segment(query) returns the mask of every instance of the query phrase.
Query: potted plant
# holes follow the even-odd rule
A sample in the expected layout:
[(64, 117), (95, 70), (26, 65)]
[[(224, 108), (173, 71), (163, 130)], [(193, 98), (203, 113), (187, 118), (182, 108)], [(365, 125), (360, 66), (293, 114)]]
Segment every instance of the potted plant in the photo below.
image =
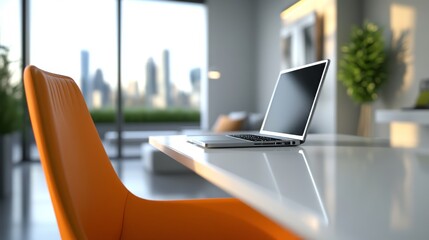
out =
[(10, 81), (11, 80), (10, 61), (8, 57), (8, 49), (4, 46), (0, 45), (0, 198), (4, 197), (10, 193), (11, 179), (11, 150), (12, 146), (11, 141), (11, 135), (20, 128), (22, 107), (20, 103), (21, 95), (21, 89), (20, 84), (12, 85)]
[(387, 54), (381, 28), (375, 24), (370, 22), (366, 22), (360, 27), (355, 26), (351, 32), (350, 41), (341, 47), (342, 56), (339, 62), (338, 80), (347, 88), (347, 93), (354, 102), (361, 105), (361, 111), (358, 129), (358, 134), (364, 136), (370, 136), (371, 132), (372, 118), (372, 104), (378, 97), (378, 92), (387, 78), (386, 62), (387, 58)]

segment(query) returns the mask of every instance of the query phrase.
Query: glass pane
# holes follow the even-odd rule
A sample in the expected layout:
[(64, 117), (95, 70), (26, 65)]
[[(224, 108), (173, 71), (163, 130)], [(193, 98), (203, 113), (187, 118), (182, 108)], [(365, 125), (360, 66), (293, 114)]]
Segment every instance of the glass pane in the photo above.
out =
[[(21, 59), (22, 53), (21, 47), (22, 43), (21, 26), (21, 8), (20, 1), (14, 0), (0, 0), (0, 46), (7, 48), (7, 51), (1, 50), (1, 54), (6, 53), (9, 61), (10, 61), (9, 70), (11, 74), (10, 82), (12, 85), (16, 85), (20, 83), (22, 74), (22, 63)], [(12, 162), (19, 162), (22, 158), (21, 134), (17, 132), (11, 137), (12, 145)]]
[(21, 57), (22, 53), (21, 48), (22, 43), (21, 34), (21, 6), (19, 1), (13, 0), (0, 0), (0, 45), (7, 47), (9, 50), (8, 56), (11, 63), (10, 69), (12, 73), (12, 83), (16, 84), (21, 81)]
[[(30, 32), (29, 36), (30, 42), (30, 63), (44, 70), (65, 75), (72, 77), (80, 88), (85, 98), (87, 104), (95, 121), (101, 137), (103, 140), (106, 131), (115, 130), (115, 115), (118, 68), (117, 41), (117, 0), (93, 0), (89, 1), (83, 0), (33, 0), (30, 4)], [(100, 109), (109, 109), (109, 115), (107, 119), (109, 123), (107, 128), (100, 126), (99, 122), (106, 122), (106, 118), (96, 113)], [(109, 152), (115, 146), (105, 149)]]
[(90, 1), (80, 0), (34, 0), (30, 10), (30, 63), (35, 65), (45, 70), (69, 76), (75, 80), (81, 89), (90, 109), (106, 107), (113, 108), (115, 100), (117, 85), (117, 19), (116, 9), (117, 5), (116, 0), (94, 0)]
[[(123, 84), (125, 113), (133, 111), (137, 113), (142, 111), (147, 114), (178, 110), (182, 112), (193, 112), (199, 115), (200, 103), (200, 89), (201, 81), (205, 81), (203, 74), (206, 68), (207, 29), (205, 5), (201, 4), (169, 1), (153, 1), (123, 0), (122, 41), (122, 80)], [(174, 115), (168, 115), (171, 121), (177, 121)]]

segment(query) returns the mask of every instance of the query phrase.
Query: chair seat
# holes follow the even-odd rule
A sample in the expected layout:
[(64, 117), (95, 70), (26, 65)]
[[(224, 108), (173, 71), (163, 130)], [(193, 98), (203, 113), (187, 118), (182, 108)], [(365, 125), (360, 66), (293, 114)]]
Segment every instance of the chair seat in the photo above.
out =
[(136, 239), (144, 229), (145, 236), (149, 239), (240, 239), (256, 240), (265, 239), (299, 239), (295, 235), (289, 232), (238, 200), (233, 198), (209, 199), (186, 200), (164, 201), (150, 201), (139, 198), (129, 193), (124, 218), (124, 225), (122, 239)]

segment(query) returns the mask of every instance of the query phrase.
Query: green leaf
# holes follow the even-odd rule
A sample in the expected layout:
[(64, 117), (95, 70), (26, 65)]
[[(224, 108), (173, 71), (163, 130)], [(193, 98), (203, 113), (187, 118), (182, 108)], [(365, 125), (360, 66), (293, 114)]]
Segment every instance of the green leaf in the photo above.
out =
[(5, 134), (16, 131), (20, 128), (22, 118), (21, 89), (22, 88), (20, 84), (13, 86), (10, 81), (12, 75), (10, 71), (10, 61), (8, 58), (8, 54), (9, 50), (4, 46), (0, 45), (0, 135)]
[(341, 57), (339, 61), (338, 72), (338, 79), (347, 89), (347, 93), (352, 99), (358, 103), (370, 102), (376, 100), (378, 96), (377, 92), (387, 79), (386, 65), (387, 53), (382, 33), (382, 29), (375, 24), (370, 22), (365, 22), (362, 26), (358, 27), (356, 26), (352, 29), (349, 42), (345, 44), (341, 47)]

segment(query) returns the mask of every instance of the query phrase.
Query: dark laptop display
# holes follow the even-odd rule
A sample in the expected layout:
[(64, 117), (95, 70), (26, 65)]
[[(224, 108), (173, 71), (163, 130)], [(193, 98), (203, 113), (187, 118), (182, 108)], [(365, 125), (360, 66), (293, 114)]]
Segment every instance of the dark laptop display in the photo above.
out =
[(286, 134), (295, 136), (302, 140), (311, 119), (312, 111), (316, 103), (316, 97), (318, 93), (322, 75), (325, 70), (327, 63), (325, 64), (317, 64), (304, 68), (293, 71), (289, 71), (280, 74), (278, 81), (262, 126), (261, 133), (282, 136), (282, 134)]
[(270, 146), (293, 146), (298, 145), (304, 142), (307, 132), (327, 70), (329, 66), (329, 60), (324, 60), (309, 64), (299, 67), (285, 70), (280, 73), (275, 87), (259, 134), (237, 134), (229, 135), (189, 136), (188, 141), (203, 147), (212, 148), (235, 147)]

